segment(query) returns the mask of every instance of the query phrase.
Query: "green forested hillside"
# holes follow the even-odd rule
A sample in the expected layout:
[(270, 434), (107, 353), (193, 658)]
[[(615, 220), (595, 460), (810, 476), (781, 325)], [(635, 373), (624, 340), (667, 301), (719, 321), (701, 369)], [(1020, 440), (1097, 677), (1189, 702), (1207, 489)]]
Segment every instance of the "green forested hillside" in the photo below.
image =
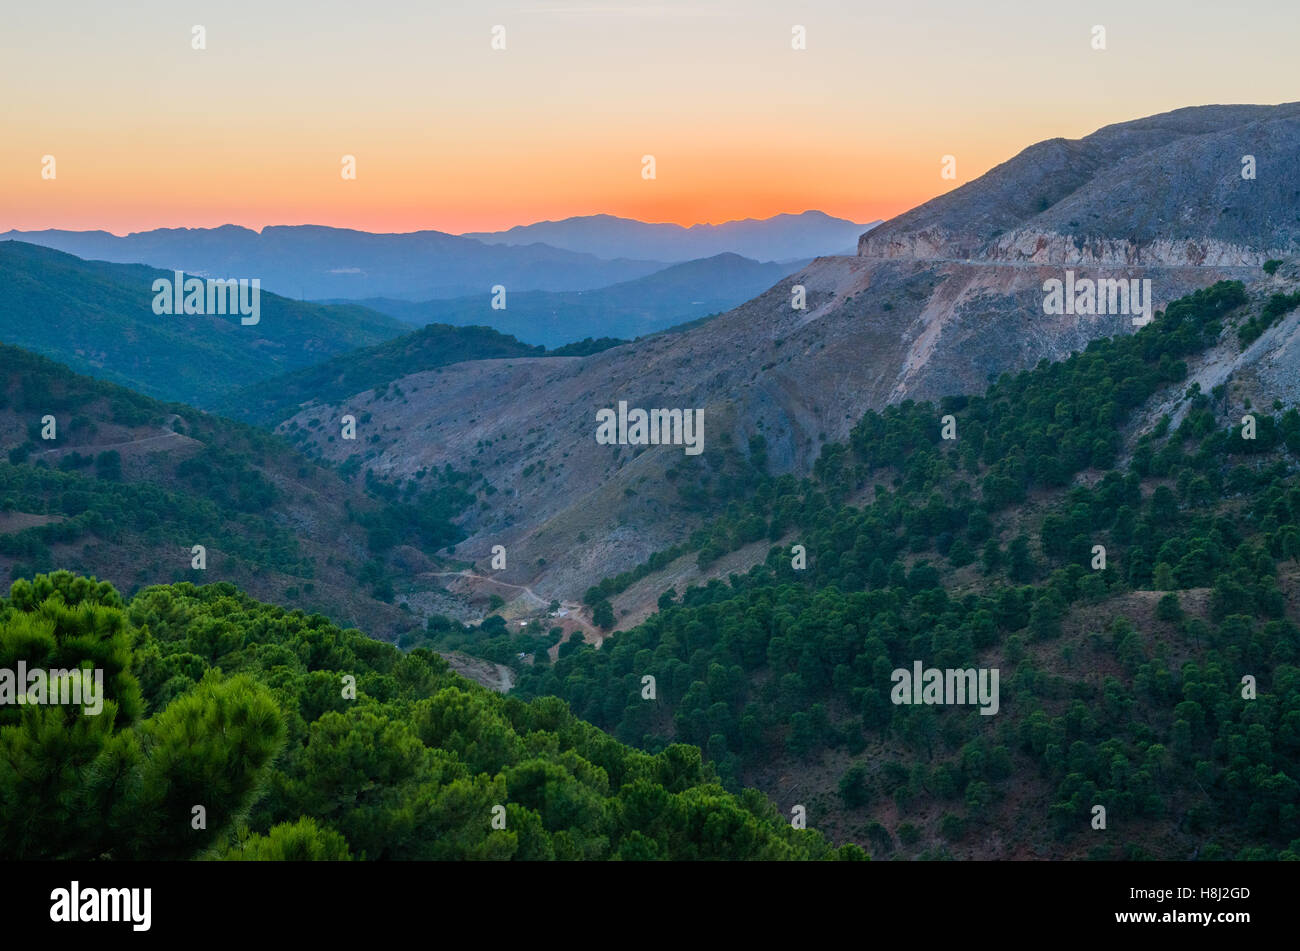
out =
[(354, 630), (341, 630), (320, 616), (258, 603), (228, 584), (150, 587), (126, 603), (108, 584), (62, 573), (18, 581), (0, 605), (0, 667), (101, 668), (108, 702), (97, 717), (70, 706), (0, 706), (0, 850), (7, 858), (510, 859), (788, 859), (865, 857), (855, 846), (832, 850), (818, 832), (795, 829), (756, 791), (732, 795), (717, 785), (697, 749), (677, 744), (653, 755), (632, 750), (573, 716), (562, 701), (503, 698), (449, 673), (443, 660), (426, 651), (402, 652)]
[[(391, 638), (416, 625), (393, 601), (394, 553), (403, 545), (430, 554), (462, 537), (454, 521), (483, 483), (451, 470), (431, 471), (401, 485), (368, 480), (361, 484), (304, 456), (277, 436), (179, 404), (165, 404), (109, 383), (82, 376), (42, 357), (0, 344), (0, 573), (8, 580), (59, 567), (99, 574), (129, 592), (140, 586), (180, 580), (230, 580), (264, 597), (345, 619), (366, 616), (371, 633)], [(194, 568), (194, 545), (205, 547), (206, 567)], [(52, 439), (43, 438), (46, 418), (53, 420)]]
[[(353, 305), (319, 305), (261, 292), (259, 322), (241, 326), (240, 316), (154, 315), (152, 282), (159, 277), (172, 278), (174, 273), (144, 266), (85, 261), (68, 254), (16, 241), (0, 241), (0, 285), (6, 290), (0, 302), (0, 341), (51, 357), (83, 373), (120, 384), (154, 397), (209, 408), (218, 396), (233, 387), (242, 386), (397, 336), (410, 328), (397, 319)], [(219, 276), (256, 279), (257, 273)]]
[[(838, 836), (910, 856), (980, 855), (991, 832), (1025, 856), (1298, 858), (1300, 852), (1300, 634), (1286, 592), (1295, 592), (1300, 551), (1300, 412), (1251, 409), (1255, 438), (1218, 422), (1228, 395), (1185, 392), (1186, 415), (1175, 428), (1168, 417), (1130, 446), (1124, 429), (1149, 396), (1186, 378), (1186, 359), (1229, 334), (1228, 321), (1256, 320), (1240, 283), (1223, 283), (1177, 302), (1133, 336), (1098, 341), (1065, 361), (1002, 377), (983, 397), (897, 406), (863, 418), (847, 444), (826, 447), (811, 479), (771, 478), (691, 541), (702, 565), (759, 538), (783, 542), (747, 574), (661, 597), (659, 614), (594, 649), (564, 650), (556, 664), (519, 665), (521, 695), (565, 697), (578, 715), (649, 751), (682, 741), (701, 745), (725, 781), (779, 791), (792, 773), (821, 791), (810, 799)], [(891, 671), (916, 661), (931, 667), (1001, 669), (1001, 712), (983, 717), (976, 708), (891, 704)], [(587, 599), (597, 607), (653, 567), (593, 587)], [(1108, 834), (1089, 826), (1096, 805), (1108, 809)], [(647, 674), (658, 682), (657, 700), (642, 699)], [(792, 545), (806, 548), (806, 568), (793, 566)]]
[[(776, 806), (806, 805), (810, 824), (833, 842), (858, 842), (876, 854), (936, 858), (997, 855), (1114, 858), (1300, 858), (1300, 482), (1300, 412), (1187, 386), (1188, 364), (1208, 349), (1252, 341), (1300, 303), (1288, 294), (1252, 302), (1238, 283), (1224, 283), (1176, 302), (1136, 335), (1096, 341), (1067, 360), (1000, 378), (984, 395), (867, 413), (845, 443), (826, 446), (810, 479), (764, 476), (762, 438), (707, 488), (682, 481), (683, 506), (722, 505), (725, 514), (681, 545), (587, 592), (598, 625), (613, 626), (609, 598), (689, 551), (706, 568), (726, 553), (767, 540), (768, 557), (745, 574), (661, 597), (659, 614), (594, 649), (568, 643), (551, 665), (541, 629), (508, 630), (499, 617), (472, 629), (436, 616), (418, 636), (413, 618), (392, 607), (393, 550), (402, 544), (429, 554), (459, 539), (455, 518), (487, 487), (447, 468), (397, 486), (318, 467), (272, 435), (82, 377), (16, 348), (0, 349), (0, 557), (16, 579), (68, 565), (118, 576), (125, 587), (204, 576), (189, 569), (189, 544), (207, 538), (227, 577), (259, 594), (340, 617), (366, 616), (373, 632), (511, 663), (519, 697), (501, 698), (467, 685), (424, 649), (406, 655), (311, 614), (261, 605), (230, 585), (147, 589), (125, 605), (113, 591), (64, 576), (17, 587), (0, 612), (7, 661), (74, 667), (84, 657), (107, 671), (115, 708), (99, 719), (0, 708), (0, 796), (6, 849), (19, 856), (440, 857), (855, 857), (791, 826)], [(924, 666), (1000, 670), (1000, 712), (891, 703), (892, 670)], [(1137, 428), (1140, 414), (1171, 392), (1182, 396), (1157, 425)], [(40, 438), (46, 414), (59, 420), (58, 439)], [(194, 804), (206, 809), (207, 830), (188, 826)], [(491, 827), (493, 806), (505, 808), (506, 829)], [(1097, 806), (1107, 809), (1107, 829), (1091, 827)]]
[(542, 346), (530, 346), (488, 327), (476, 326), (458, 327), (445, 324), (431, 324), (421, 329), (377, 345), (340, 355), (322, 363), (239, 389), (219, 400), (218, 410), (231, 417), (271, 427), (296, 413), (300, 405), (310, 400), (325, 403), (335, 402), (376, 387), (383, 387), (404, 376), (463, 361), (513, 357), (578, 356), (596, 352), (623, 342), (609, 338), (583, 340), (551, 351)]

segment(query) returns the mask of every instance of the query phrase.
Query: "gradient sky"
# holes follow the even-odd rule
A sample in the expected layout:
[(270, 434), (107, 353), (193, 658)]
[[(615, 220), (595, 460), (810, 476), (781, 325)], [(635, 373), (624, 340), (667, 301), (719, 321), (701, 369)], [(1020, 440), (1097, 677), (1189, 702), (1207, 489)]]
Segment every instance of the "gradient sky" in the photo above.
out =
[[(1300, 99), (1296, 60), (1300, 7), (1295, 0), (1125, 0), (1088, 3), (931, 0), (705, 0), (646, 4), (584, 0), (549, 2), (146, 0), (128, 5), (52, 1), (7, 5), (0, 42), (0, 230), (58, 228), (130, 231), (159, 227), (314, 223), (379, 231), (484, 230), (596, 212), (687, 224), (817, 209), (859, 221), (888, 217), (973, 178), (1044, 137), (1080, 137), (1104, 125), (1185, 106), (1212, 103), (1274, 103)], [(357, 156), (357, 181), (339, 177), (341, 155)], [(956, 182), (939, 177), (944, 154), (957, 157)], [(641, 155), (656, 156), (657, 180), (642, 180)], [(493, 25), (506, 26), (507, 50), (489, 48)], [(794, 24), (807, 27), (807, 50), (790, 49)], [(207, 27), (207, 49), (191, 49), (193, 24)], [(1090, 30), (1105, 25), (1108, 49), (1093, 51)], [(41, 180), (41, 159), (56, 156), (57, 179)]]

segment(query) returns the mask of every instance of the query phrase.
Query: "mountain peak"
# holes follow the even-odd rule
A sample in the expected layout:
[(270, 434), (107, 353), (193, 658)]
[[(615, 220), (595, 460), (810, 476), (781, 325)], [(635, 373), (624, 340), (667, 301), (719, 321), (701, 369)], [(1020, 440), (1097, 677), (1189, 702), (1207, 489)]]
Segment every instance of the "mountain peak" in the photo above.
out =
[(859, 240), (861, 257), (938, 256), (1066, 263), (1199, 263), (1211, 257), (1241, 263), (1260, 263), (1269, 254), (1297, 246), (1300, 224), (1287, 210), (1295, 203), (1289, 170), (1300, 164), (1300, 102), (1275, 106), (1204, 106), (1108, 125), (1080, 139), (1053, 138), (1036, 143), (979, 178), (884, 223)]

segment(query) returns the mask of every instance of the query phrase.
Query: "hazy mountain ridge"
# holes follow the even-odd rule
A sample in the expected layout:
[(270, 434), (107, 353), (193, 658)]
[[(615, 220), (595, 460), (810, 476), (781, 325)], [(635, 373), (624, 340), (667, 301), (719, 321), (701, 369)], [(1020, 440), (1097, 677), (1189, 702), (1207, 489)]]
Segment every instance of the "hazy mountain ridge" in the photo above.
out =
[[(564, 292), (590, 290), (630, 281), (662, 270), (670, 264), (732, 253), (762, 261), (795, 261), (849, 250), (864, 226), (816, 212), (687, 228), (599, 216), (521, 227), (496, 235), (455, 235), (432, 230), (387, 234), (315, 225), (266, 226), (260, 232), (233, 224), (212, 228), (163, 228), (117, 236), (105, 231), (8, 231), (0, 237), (53, 248), (86, 259), (185, 270), (199, 276), (259, 278), (265, 290), (301, 299), (391, 298), (414, 301), (488, 295), (496, 284), (515, 292), (534, 291)], [(665, 257), (631, 256), (641, 248), (663, 250)], [(549, 244), (536, 235), (554, 232), (561, 245)]]
[(762, 292), (799, 267), (772, 262), (762, 263), (728, 252), (713, 257), (677, 264), (640, 278), (589, 291), (524, 291), (507, 294), (505, 309), (493, 309), (491, 295), (484, 294), (444, 301), (434, 300), (415, 303), (390, 299), (364, 299), (356, 303), (416, 325), (438, 322), (460, 326), (487, 325), (526, 342), (554, 347), (587, 337), (611, 336), (629, 339), (653, 333), (730, 309)]
[(652, 273), (665, 265), (657, 261), (607, 260), (537, 244), (526, 247), (492, 247), (475, 240), (435, 231), (383, 234), (312, 225), (267, 227), (260, 231), (230, 225), (207, 229), (160, 229), (118, 237), (105, 232), (11, 231), (0, 236), (51, 247), (85, 258), (187, 270), (197, 275), (259, 278), (265, 290), (296, 298), (319, 299), (391, 296), (415, 300), (487, 293), (496, 284), (519, 289), (574, 290), (603, 286)]
[(696, 224), (688, 227), (669, 223), (651, 223), (608, 215), (577, 216), (558, 221), (545, 221), (497, 232), (478, 232), (464, 235), (492, 244), (518, 245), (538, 241), (567, 250), (678, 262), (728, 252), (762, 261), (786, 262), (831, 254), (842, 254), (853, 248), (860, 234), (880, 222), (857, 223), (812, 210), (797, 214), (780, 214), (764, 219), (744, 219), (717, 224)]

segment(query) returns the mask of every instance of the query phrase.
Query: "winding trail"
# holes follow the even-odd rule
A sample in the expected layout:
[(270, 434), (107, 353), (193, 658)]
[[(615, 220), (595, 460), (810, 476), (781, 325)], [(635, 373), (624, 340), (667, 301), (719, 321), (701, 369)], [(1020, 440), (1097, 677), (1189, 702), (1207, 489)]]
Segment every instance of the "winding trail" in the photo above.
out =
[(39, 455), (64, 454), (84, 449), (91, 450), (98, 452), (135, 446), (141, 446), (162, 441), (181, 440), (187, 442), (197, 442), (190, 437), (181, 434), (174, 431), (173, 426), (180, 416), (173, 414), (165, 420), (166, 431), (154, 435), (141, 437), (136, 439), (117, 442), (82, 446), (64, 446), (56, 447), (42, 451)]
[[(461, 577), (518, 591), (522, 591), (527, 598), (538, 607), (549, 608), (550, 600), (542, 598), (528, 586), (509, 583), (487, 576), (481, 575), (467, 569), (455, 572), (423, 572), (419, 577)], [(570, 613), (563, 620), (570, 620), (583, 629), (589, 643), (601, 643), (607, 635), (587, 620), (582, 613), (584, 606), (575, 602), (561, 601), (559, 605)]]

